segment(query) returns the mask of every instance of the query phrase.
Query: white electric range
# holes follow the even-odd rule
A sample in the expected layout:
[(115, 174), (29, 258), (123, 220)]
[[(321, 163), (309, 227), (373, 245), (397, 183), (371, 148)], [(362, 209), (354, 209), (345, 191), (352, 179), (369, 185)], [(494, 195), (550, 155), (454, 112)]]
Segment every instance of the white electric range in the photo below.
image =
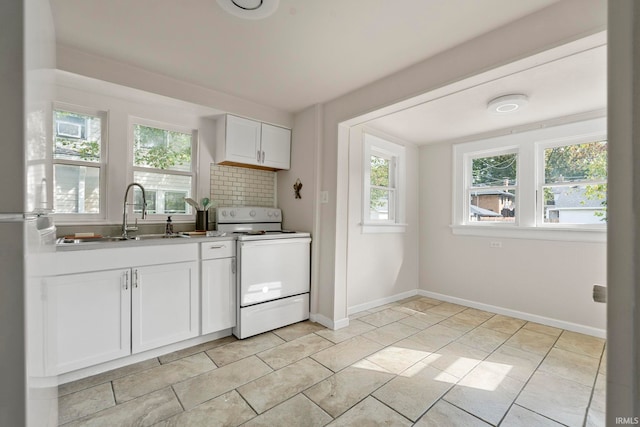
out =
[(221, 207), (216, 210), (217, 231), (237, 234), (237, 314), (236, 324), (232, 334), (241, 339), (301, 321), (309, 318), (310, 266), (310, 234), (306, 232), (296, 232), (282, 229), (282, 213), (280, 209), (260, 207)]

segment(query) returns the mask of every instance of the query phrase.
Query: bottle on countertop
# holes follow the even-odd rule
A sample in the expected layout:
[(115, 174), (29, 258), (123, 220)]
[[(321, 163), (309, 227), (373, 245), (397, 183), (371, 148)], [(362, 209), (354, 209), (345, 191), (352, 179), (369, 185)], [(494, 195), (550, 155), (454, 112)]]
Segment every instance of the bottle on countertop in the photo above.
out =
[(165, 231), (165, 235), (170, 236), (168, 235), (173, 235), (174, 231), (173, 230), (173, 226), (171, 218), (171, 216), (168, 216), (166, 223)]

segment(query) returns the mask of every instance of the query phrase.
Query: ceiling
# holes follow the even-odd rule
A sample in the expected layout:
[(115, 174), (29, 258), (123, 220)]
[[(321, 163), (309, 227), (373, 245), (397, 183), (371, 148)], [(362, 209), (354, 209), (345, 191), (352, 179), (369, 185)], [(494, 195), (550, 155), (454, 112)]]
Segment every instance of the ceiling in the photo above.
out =
[[(262, 20), (241, 19), (228, 13), (214, 0), (51, 0), (58, 44), (92, 54), (97, 55), (292, 113), (314, 104), (326, 102), (550, 5), (559, 0), (280, 0), (276, 12)], [(606, 46), (600, 46), (539, 63), (533, 67), (447, 94), (368, 122), (368, 126), (401, 139), (421, 145), (511, 130), (523, 125), (606, 109)], [(506, 116), (487, 113), (486, 105), (493, 98), (510, 93), (520, 93), (529, 96), (529, 105), (521, 111)]]
[[(512, 130), (525, 125), (548, 122), (560, 118), (605, 110), (607, 103), (607, 75), (606, 46), (602, 45), (558, 59), (552, 60), (510, 75), (476, 85), (368, 122), (367, 126), (404, 140), (420, 145), (445, 141), (459, 140), (466, 137)], [(488, 112), (487, 105), (490, 100), (506, 94), (525, 94), (530, 102), (522, 109), (509, 114), (499, 115)]]
[[(281, 0), (275, 13), (262, 20), (241, 19), (224, 11), (216, 0), (51, 0), (58, 44), (111, 59), (289, 112), (297, 112), (311, 105), (328, 101), (552, 4), (559, 0)], [(443, 114), (445, 108), (460, 113), (456, 98), (436, 108)], [(531, 85), (519, 89), (534, 93)], [(490, 92), (485, 92), (480, 103), (484, 103)], [(424, 138), (417, 134), (410, 138)]]

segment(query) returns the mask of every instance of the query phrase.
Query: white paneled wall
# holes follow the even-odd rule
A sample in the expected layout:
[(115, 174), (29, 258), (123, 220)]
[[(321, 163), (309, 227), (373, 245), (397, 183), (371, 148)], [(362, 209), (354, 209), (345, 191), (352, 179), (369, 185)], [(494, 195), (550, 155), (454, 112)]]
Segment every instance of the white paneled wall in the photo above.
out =
[(215, 206), (253, 206), (276, 207), (275, 198), (276, 173), (271, 171), (211, 164), (211, 187), (210, 196)]

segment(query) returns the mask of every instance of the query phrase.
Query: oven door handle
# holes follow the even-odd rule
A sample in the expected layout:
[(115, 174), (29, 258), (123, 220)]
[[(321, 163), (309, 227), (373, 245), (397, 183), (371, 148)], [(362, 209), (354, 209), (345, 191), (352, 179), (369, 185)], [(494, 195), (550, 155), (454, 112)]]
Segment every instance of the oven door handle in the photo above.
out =
[(286, 244), (306, 244), (311, 242), (311, 238), (305, 237), (307, 238), (298, 238), (276, 239), (268, 239), (256, 241), (241, 242), (241, 247), (256, 246), (266, 246)]

